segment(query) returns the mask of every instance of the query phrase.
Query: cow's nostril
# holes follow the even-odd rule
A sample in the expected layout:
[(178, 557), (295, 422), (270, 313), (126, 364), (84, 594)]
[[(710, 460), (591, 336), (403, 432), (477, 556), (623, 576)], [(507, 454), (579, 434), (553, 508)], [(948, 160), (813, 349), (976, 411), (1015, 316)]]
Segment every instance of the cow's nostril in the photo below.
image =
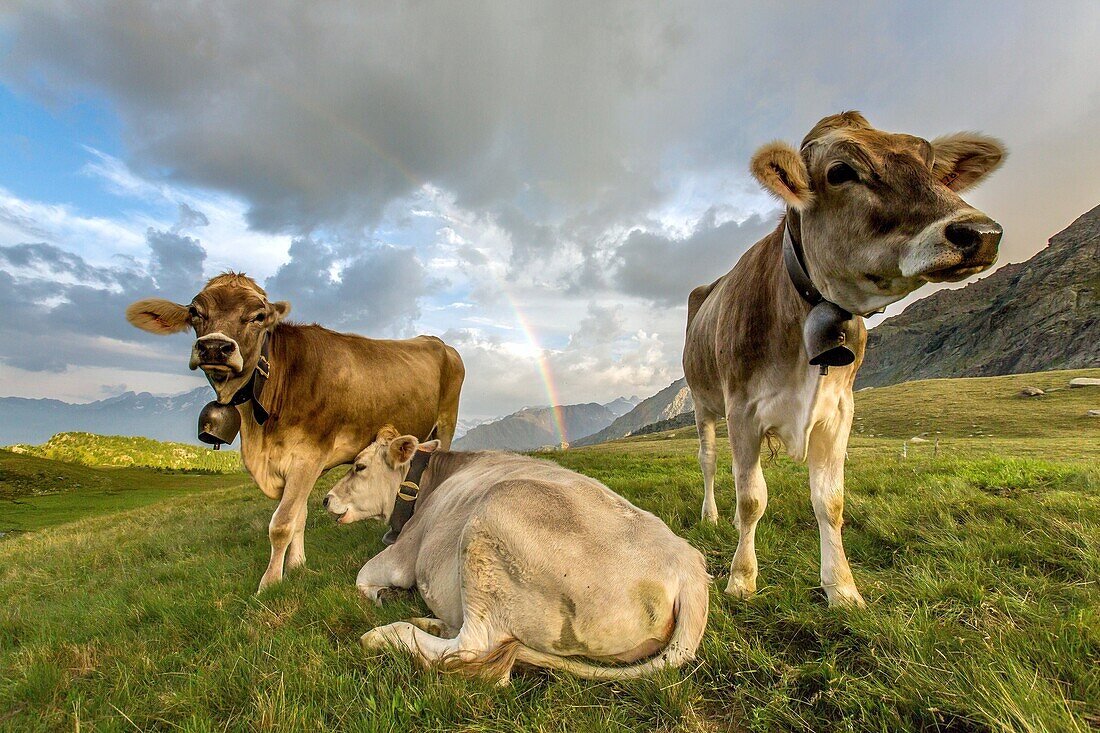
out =
[(985, 247), (997, 247), (1002, 235), (1002, 227), (995, 222), (988, 222), (955, 222), (946, 226), (945, 235), (948, 241), (964, 253), (970, 253)]
[(220, 347), (222, 353), (227, 356), (232, 354), (235, 350), (235, 345), (232, 343), (226, 343)]
[(330, 498), (329, 496), (325, 496), (322, 502), (323, 508), (327, 508), (330, 502)]

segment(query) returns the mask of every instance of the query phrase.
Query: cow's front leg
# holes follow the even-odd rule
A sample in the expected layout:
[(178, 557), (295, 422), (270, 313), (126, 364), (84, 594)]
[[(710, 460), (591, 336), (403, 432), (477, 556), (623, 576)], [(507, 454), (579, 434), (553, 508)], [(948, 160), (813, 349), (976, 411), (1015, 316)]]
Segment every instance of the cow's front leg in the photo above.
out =
[(285, 570), (289, 571), (306, 564), (304, 537), (306, 522), (308, 514), (308, 500), (302, 504), (299, 516), (295, 519), (295, 527), (289, 547), (287, 551), (285, 565)]
[(767, 489), (760, 463), (760, 447), (762, 436), (753, 426), (741, 427), (736, 421), (728, 419), (729, 436), (733, 457), (733, 468), (737, 500), (735, 519), (739, 534), (739, 541), (731, 566), (730, 576), (725, 592), (739, 598), (746, 598), (755, 593), (758, 567), (755, 549), (755, 529), (767, 506)]
[[(260, 592), (283, 578), (284, 560), (298, 528), (298, 518), (302, 520), (301, 526), (304, 531), (304, 509), (311, 490), (321, 472), (317, 465), (295, 466), (287, 475), (284, 489), (278, 506), (269, 524), (269, 536), (271, 547), (269, 563), (259, 585)], [(304, 543), (300, 560), (304, 560)]]
[(853, 413), (849, 402), (846, 410), (844, 403), (833, 421), (818, 424), (811, 432), (808, 455), (811, 497), (819, 529), (821, 559), (820, 578), (830, 606), (865, 606), (865, 602), (857, 588), (843, 547), (842, 534), (844, 499), (844, 463), (849, 432)]
[(382, 606), (381, 592), (389, 588), (410, 589), (415, 583), (415, 567), (416, 557), (415, 552), (399, 543), (386, 548), (370, 559), (360, 570), (356, 579), (356, 586), (362, 596), (377, 605)]

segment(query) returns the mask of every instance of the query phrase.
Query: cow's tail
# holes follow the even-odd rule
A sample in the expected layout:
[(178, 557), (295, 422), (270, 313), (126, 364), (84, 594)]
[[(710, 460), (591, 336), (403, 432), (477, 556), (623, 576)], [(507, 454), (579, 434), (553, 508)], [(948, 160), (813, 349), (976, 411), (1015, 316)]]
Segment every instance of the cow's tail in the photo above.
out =
[(717, 280), (711, 284), (699, 286), (693, 289), (689, 295), (688, 299), (687, 328), (690, 329), (692, 323), (699, 310), (718, 282)]
[(677, 667), (693, 659), (700, 643), (706, 626), (709, 602), (709, 579), (701, 557), (685, 568), (681, 575), (679, 592), (674, 605), (675, 625), (668, 643), (660, 653), (636, 664), (617, 666), (599, 665), (576, 658), (559, 656), (532, 649), (517, 641), (511, 641), (490, 653), (498, 664), (502, 662), (510, 667), (510, 662), (519, 662), (535, 666), (565, 671), (583, 678), (598, 680), (619, 680), (641, 677), (668, 667)]

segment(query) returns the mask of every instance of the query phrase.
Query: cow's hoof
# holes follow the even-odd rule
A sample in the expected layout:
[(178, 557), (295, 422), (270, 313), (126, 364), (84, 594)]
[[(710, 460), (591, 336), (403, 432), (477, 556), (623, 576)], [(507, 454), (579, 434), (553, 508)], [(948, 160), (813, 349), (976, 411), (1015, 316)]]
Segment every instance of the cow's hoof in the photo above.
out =
[(731, 575), (725, 589), (725, 593), (736, 598), (744, 600), (755, 594), (756, 590), (756, 584), (755, 579), (739, 575)]
[(718, 514), (716, 508), (713, 512), (706, 509), (704, 509), (702, 513), (701, 520), (704, 523), (715, 525), (718, 523)]
[(396, 623), (388, 625), (377, 627), (370, 630), (361, 637), (361, 644), (364, 651), (377, 651), (397, 649), (403, 646)]
[(439, 619), (424, 617), (406, 619), (406, 622), (411, 624), (431, 635), (441, 638), (452, 638), (457, 635), (445, 624)]
[(282, 576), (274, 577), (276, 576), (269, 576), (265, 574), (260, 581), (257, 591), (257, 595), (276, 585), (282, 581)]
[(382, 586), (376, 586), (358, 585), (357, 589), (361, 597), (379, 607), (382, 607), (384, 599), (393, 597), (393, 594), (388, 587)]
[(867, 604), (855, 586), (851, 585), (846, 587), (839, 586), (825, 587), (829, 606), (840, 608), (865, 608)]

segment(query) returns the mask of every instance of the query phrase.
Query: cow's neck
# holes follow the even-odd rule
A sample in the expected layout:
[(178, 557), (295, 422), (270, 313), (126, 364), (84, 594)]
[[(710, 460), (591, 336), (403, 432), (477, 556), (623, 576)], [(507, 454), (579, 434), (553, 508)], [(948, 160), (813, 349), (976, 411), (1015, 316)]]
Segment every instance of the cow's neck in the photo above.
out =
[(780, 221), (780, 226), (762, 241), (762, 259), (758, 295), (761, 307), (755, 309), (754, 317), (760, 319), (759, 328), (753, 328), (757, 333), (783, 335), (777, 342), (786, 345), (784, 357), (804, 363), (807, 359), (802, 343), (801, 332), (811, 308), (799, 294), (787, 272), (783, 252), (783, 234), (788, 224), (789, 212)]
[(264, 432), (264, 426), (279, 421), (284, 381), (288, 373), (298, 373), (301, 369), (301, 365), (295, 362), (293, 354), (300, 353), (300, 349), (291, 348), (291, 344), (299, 338), (298, 327), (287, 324), (278, 324), (268, 336), (268, 356), (266, 360), (268, 373), (260, 398), (263, 408), (269, 414), (263, 426), (257, 419), (258, 415), (251, 400), (239, 405), (242, 418), (242, 451), (246, 451), (245, 444), (261, 438)]

